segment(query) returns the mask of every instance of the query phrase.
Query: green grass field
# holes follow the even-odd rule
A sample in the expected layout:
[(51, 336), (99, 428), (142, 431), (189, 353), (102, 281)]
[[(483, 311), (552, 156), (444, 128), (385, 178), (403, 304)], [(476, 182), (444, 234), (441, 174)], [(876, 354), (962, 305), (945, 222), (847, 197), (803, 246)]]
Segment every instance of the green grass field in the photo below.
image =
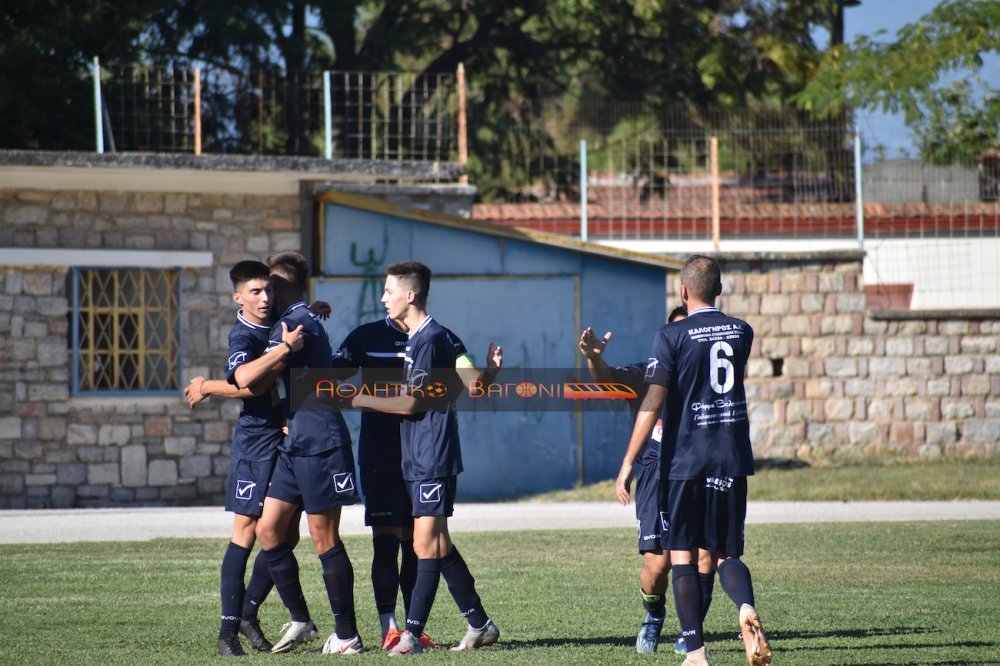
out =
[[(746, 560), (754, 574), (759, 608), (774, 645), (776, 664), (997, 664), (1000, 653), (1000, 531), (996, 522), (924, 522), (884, 524), (750, 525)], [(218, 616), (218, 571), (225, 544), (211, 540), (161, 540), (149, 542), (0, 546), (0, 628), (6, 661), (11, 664), (182, 664), (219, 663), (214, 655)], [(634, 639), (642, 614), (637, 595), (639, 559), (631, 530), (459, 534), (455, 539), (471, 566), (488, 610), (504, 632), (500, 644), (468, 655), (437, 651), (415, 658), (427, 663), (500, 664), (520, 663), (597, 664), (680, 663), (669, 651), (644, 658), (634, 653)], [(736, 633), (735, 609), (718, 587), (705, 627), (714, 664), (746, 664)], [(369, 583), (370, 539), (354, 536), (345, 540), (355, 565), (357, 606), (362, 636), (370, 648), (376, 648), (378, 629)], [(298, 549), (303, 581), (312, 612), (324, 636), (332, 630), (332, 618), (322, 590), (318, 563), (307, 540)], [(456, 643), (464, 628), (443, 584), (427, 630), (440, 643)], [(333, 658), (300, 648), (290, 655), (250, 655), (252, 663), (316, 662)], [(263, 608), (262, 623), (272, 638), (287, 615), (275, 595)], [(349, 659), (363, 664), (389, 658), (375, 649)], [(671, 610), (665, 632), (671, 641), (677, 630)]]
[[(749, 500), (817, 501), (882, 500), (1000, 500), (1000, 456), (908, 461), (881, 459), (845, 462), (836, 465), (812, 466), (790, 466), (765, 460), (758, 462), (758, 473), (749, 479)], [(614, 498), (613, 481), (605, 481), (575, 489), (548, 493), (526, 499), (533, 501), (608, 501)]]

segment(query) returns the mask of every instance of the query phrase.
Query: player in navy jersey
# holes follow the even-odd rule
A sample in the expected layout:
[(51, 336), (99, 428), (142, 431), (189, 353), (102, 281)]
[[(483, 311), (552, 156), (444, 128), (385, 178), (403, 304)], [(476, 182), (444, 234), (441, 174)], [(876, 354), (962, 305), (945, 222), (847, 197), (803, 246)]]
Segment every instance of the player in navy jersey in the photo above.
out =
[[(365, 410), (362, 414), (358, 448), (361, 486), (365, 503), (365, 524), (371, 527), (373, 535), (372, 584), (382, 632), (382, 650), (391, 650), (399, 641), (401, 635), (395, 617), (397, 590), (402, 592), (405, 612), (409, 609), (417, 568), (417, 557), (413, 548), (412, 507), (407, 486), (403, 478), (400, 433), (402, 416)], [(383, 319), (360, 325), (348, 334), (333, 357), (333, 366), (353, 373), (358, 369), (362, 369), (361, 380), (366, 387), (384, 384), (388, 381), (398, 382), (409, 336), (403, 325), (387, 316)], [(426, 633), (421, 636), (422, 647), (428, 648), (434, 645)]]
[[(339, 525), (342, 506), (356, 503), (358, 498), (354, 478), (354, 460), (350, 435), (341, 412), (315, 404), (304, 404), (293, 411), (290, 399), (292, 370), (304, 368), (331, 368), (332, 351), (324, 328), (302, 299), (307, 285), (308, 263), (300, 253), (284, 252), (269, 258), (276, 312), (282, 312), (271, 332), (269, 350), (260, 358), (237, 369), (233, 377), (237, 386), (253, 385), (263, 375), (276, 368), (282, 373), (277, 382), (288, 431), (283, 443), (258, 526), (258, 537), (267, 556), (275, 586), (293, 618), (283, 637), (274, 645), (273, 652), (285, 651), (317, 636), (299, 581), (297, 560), (284, 538), (299, 503), (304, 507), (311, 537), (322, 565), (324, 583), (336, 627), (323, 646), (323, 653), (356, 654), (364, 648), (356, 626), (353, 591), (353, 567), (339, 535)], [(302, 349), (293, 349), (288, 338), (302, 332)]]
[[(246, 568), (255, 540), (255, 529), (262, 510), (264, 498), (282, 438), (283, 417), (280, 406), (269, 388), (277, 374), (273, 372), (257, 381), (253, 388), (238, 389), (227, 381), (211, 380), (198, 376), (185, 388), (185, 395), (191, 408), (210, 395), (243, 399), (242, 409), (233, 433), (230, 467), (225, 488), (226, 510), (234, 513), (233, 533), (222, 562), (221, 583), (222, 616), (218, 642), (219, 654), (225, 656), (244, 656), (237, 634), (243, 633), (257, 650), (269, 652), (272, 648), (259, 627), (258, 608), (273, 586), (266, 558), (260, 552), (255, 560), (249, 583), (244, 587)], [(262, 355), (268, 346), (271, 293), (269, 267), (258, 261), (247, 260), (237, 263), (230, 272), (233, 288), (233, 300), (242, 307), (229, 334), (226, 373), (230, 378), (237, 367)], [(296, 529), (289, 539), (294, 546), (298, 536)]]
[[(639, 653), (656, 652), (665, 617), (665, 604), (670, 566), (669, 552), (666, 548), (666, 536), (661, 516), (659, 456), (662, 425), (658, 420), (651, 435), (638, 456), (639, 470), (636, 480), (635, 502), (639, 552), (643, 557), (643, 567), (640, 573), (640, 594), (647, 616), (636, 638), (636, 648)], [(609, 331), (599, 340), (590, 327), (581, 332), (579, 344), (580, 351), (587, 360), (588, 370), (595, 381), (622, 383), (635, 390), (637, 397), (628, 403), (634, 420), (646, 391), (645, 379), (646, 361), (618, 367), (610, 367), (604, 359), (604, 352), (613, 335)], [(708, 577), (707, 587), (710, 601), (714, 575), (710, 552), (699, 550), (699, 577)], [(668, 324), (683, 319), (687, 316), (686, 307), (682, 305), (673, 309), (668, 316)], [(685, 654), (685, 642), (680, 636), (675, 643), (675, 652)], [(707, 613), (707, 604), (703, 610)]]
[(681, 296), (690, 311), (687, 319), (662, 327), (654, 337), (652, 353), (646, 369), (647, 393), (641, 406), (615, 488), (621, 503), (628, 503), (633, 462), (647, 440), (658, 417), (662, 420), (661, 478), (662, 498), (668, 513), (667, 543), (672, 564), (675, 607), (688, 650), (684, 665), (708, 664), (702, 633), (702, 592), (694, 561), (698, 547), (711, 551), (716, 562), (720, 584), (739, 610), (739, 622), (749, 664), (756, 666), (771, 664), (771, 650), (756, 610), (750, 572), (742, 561), (748, 475), (754, 474), (744, 376), (754, 334), (747, 322), (725, 315), (715, 307), (715, 299), (721, 292), (721, 274), (718, 264), (708, 256), (692, 255), (680, 272)]
[(482, 376), (473, 368), (460, 339), (428, 315), (426, 306), (431, 274), (430, 269), (418, 262), (410, 261), (389, 265), (382, 300), (390, 318), (410, 332), (404, 363), (405, 393), (394, 398), (359, 394), (352, 400), (355, 407), (402, 415), (402, 452), (403, 476), (409, 487), (414, 519), (414, 548), (418, 558), (417, 575), (406, 620), (406, 629), (390, 654), (410, 654), (423, 652), (420, 640), (432, 606), (440, 578), (444, 578), (455, 601), (468, 624), (466, 635), (453, 650), (473, 649), (493, 644), (499, 637), (499, 629), (486, 613), (475, 588), (475, 581), (464, 560), (452, 543), (448, 531), (447, 518), (452, 515), (458, 474), (463, 470), (455, 401), (470, 380), (489, 384), (502, 363), (502, 350), (490, 344), (487, 369)]

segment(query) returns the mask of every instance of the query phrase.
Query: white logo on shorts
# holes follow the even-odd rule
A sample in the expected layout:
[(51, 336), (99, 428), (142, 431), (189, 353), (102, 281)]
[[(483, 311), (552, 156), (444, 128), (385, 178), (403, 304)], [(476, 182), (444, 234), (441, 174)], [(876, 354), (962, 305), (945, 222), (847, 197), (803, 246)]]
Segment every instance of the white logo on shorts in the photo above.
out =
[(421, 503), (435, 503), (441, 501), (441, 483), (422, 483), (419, 489)]
[(669, 531), (669, 526), (670, 526), (668, 514), (662, 511), (658, 514), (660, 515), (661, 527), (662, 531), (665, 533)]
[(334, 478), (335, 488), (337, 493), (349, 492), (354, 490), (353, 473), (349, 472), (347, 473), (340, 473), (334, 474)]
[(245, 480), (237, 480), (236, 485), (236, 498), (240, 500), (250, 500), (253, 496), (253, 490), (256, 486), (256, 482)]

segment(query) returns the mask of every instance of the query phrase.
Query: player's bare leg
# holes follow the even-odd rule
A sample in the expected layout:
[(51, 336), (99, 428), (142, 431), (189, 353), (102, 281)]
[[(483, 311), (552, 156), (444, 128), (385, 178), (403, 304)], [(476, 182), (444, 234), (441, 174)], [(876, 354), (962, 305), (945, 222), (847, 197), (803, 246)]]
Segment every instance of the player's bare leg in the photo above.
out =
[(640, 590), (647, 615), (636, 640), (636, 651), (643, 654), (656, 652), (665, 617), (665, 595), (667, 590), (670, 567), (669, 551), (643, 551), (643, 567), (640, 573)]

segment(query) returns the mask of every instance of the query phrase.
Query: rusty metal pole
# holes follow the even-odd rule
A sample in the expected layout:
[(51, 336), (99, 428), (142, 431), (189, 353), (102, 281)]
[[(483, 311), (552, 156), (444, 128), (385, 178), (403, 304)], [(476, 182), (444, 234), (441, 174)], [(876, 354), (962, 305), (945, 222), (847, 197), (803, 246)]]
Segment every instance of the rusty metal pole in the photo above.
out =
[[(468, 164), (468, 145), (467, 132), (465, 71), (463, 63), (459, 63), (456, 72), (458, 99), (458, 156), (459, 166), (466, 171)], [(467, 173), (463, 173), (459, 179), (459, 183), (466, 186), (469, 182)]]
[(713, 251), (719, 252), (720, 240), (720, 194), (719, 171), (718, 140), (717, 135), (710, 137), (710, 169), (711, 191), (711, 223), (712, 243)]
[(197, 66), (194, 70), (194, 154), (199, 157), (202, 153), (202, 133), (201, 110), (201, 70)]

